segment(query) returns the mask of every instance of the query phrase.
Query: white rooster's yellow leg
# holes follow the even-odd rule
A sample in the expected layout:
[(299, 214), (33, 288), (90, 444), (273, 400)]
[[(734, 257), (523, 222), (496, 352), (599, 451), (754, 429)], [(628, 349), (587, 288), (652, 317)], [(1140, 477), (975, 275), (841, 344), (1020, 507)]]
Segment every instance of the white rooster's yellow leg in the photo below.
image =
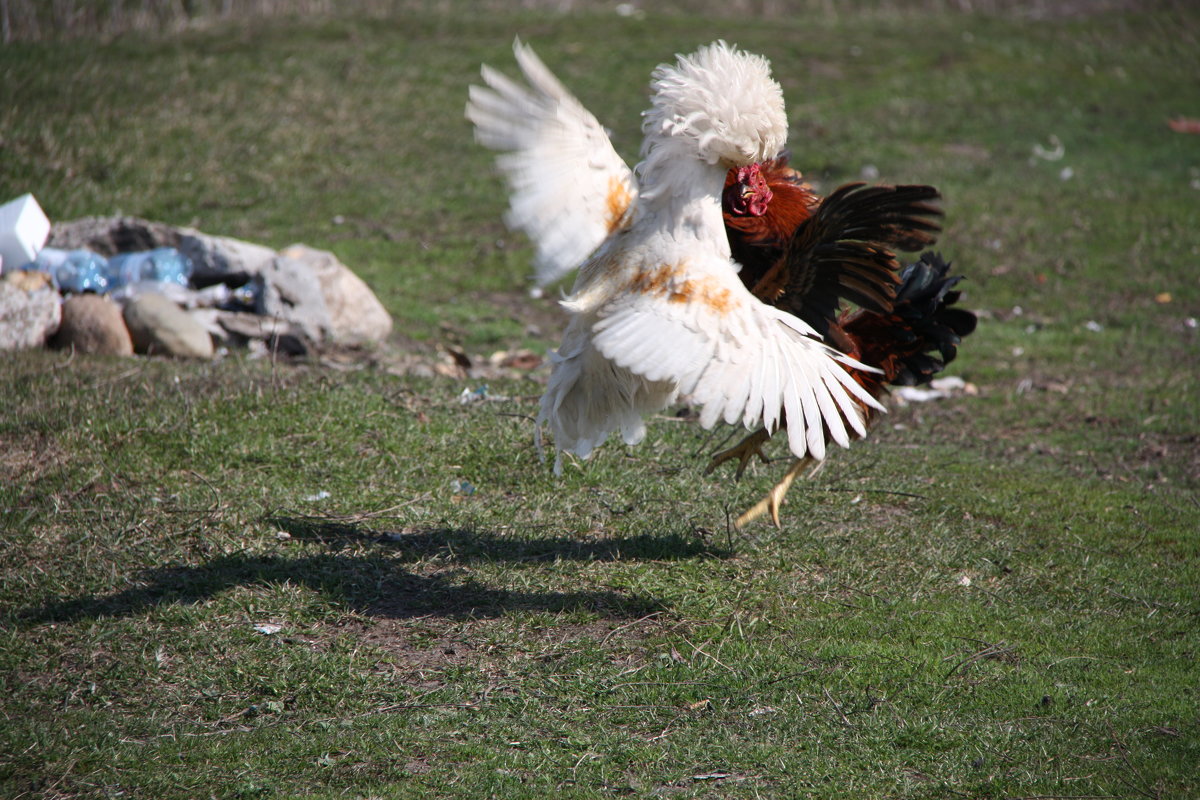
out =
[(739, 463), (735, 475), (735, 479), (740, 479), (751, 459), (756, 455), (760, 458), (763, 463), (769, 463), (770, 459), (763, 452), (763, 445), (770, 439), (770, 435), (765, 428), (759, 428), (758, 430), (750, 434), (735, 446), (713, 455), (703, 474), (708, 475), (723, 463), (734, 458), (738, 459)]
[(811, 468), (807, 477), (811, 477), (818, 473), (825, 462), (806, 457), (795, 461), (781, 479), (767, 494), (763, 499), (739, 516), (734, 524), (736, 528), (740, 529), (757, 519), (768, 511), (776, 528), (781, 528), (779, 510), (786, 495), (795, 479), (807, 469)]

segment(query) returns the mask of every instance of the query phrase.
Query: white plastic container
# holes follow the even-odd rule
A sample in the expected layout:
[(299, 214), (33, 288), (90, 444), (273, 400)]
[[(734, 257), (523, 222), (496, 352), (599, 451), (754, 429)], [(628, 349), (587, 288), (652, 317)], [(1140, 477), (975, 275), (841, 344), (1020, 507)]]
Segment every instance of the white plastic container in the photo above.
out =
[(34, 259), (47, 240), (50, 232), (50, 222), (32, 194), (26, 194), (0, 207), (0, 263), (9, 271), (18, 269)]

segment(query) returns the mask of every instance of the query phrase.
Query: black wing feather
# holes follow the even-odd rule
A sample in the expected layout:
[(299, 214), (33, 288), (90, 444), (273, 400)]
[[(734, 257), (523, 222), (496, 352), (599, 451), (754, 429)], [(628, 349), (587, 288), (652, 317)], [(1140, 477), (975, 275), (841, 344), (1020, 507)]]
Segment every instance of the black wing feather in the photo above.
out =
[(826, 336), (843, 300), (882, 314), (890, 311), (899, 287), (899, 265), (892, 250), (913, 251), (932, 245), (941, 229), (937, 218), (943, 214), (935, 202), (941, 197), (934, 187), (918, 185), (872, 185), (852, 183), (839, 187), (822, 201), (812, 216), (799, 226), (785, 247), (782, 260), (752, 287), (755, 294), (804, 320), (821, 334)]

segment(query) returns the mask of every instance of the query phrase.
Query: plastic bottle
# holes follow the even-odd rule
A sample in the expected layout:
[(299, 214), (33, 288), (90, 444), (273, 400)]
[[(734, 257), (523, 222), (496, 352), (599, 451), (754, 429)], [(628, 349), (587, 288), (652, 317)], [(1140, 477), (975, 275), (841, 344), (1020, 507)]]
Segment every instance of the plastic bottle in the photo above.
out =
[(168, 282), (187, 287), (192, 270), (192, 265), (189, 259), (174, 248), (165, 247), (147, 251), (119, 253), (108, 260), (107, 282), (110, 289), (146, 281)]
[(257, 285), (255, 281), (250, 281), (243, 285), (232, 290), (230, 296), (231, 305), (238, 308), (243, 308), (254, 312), (258, 308), (259, 300), (261, 293), (261, 287)]
[(67, 250), (47, 247), (41, 249), (34, 261), (24, 267), (27, 269), (35, 269), (49, 274), (60, 291), (76, 293), (90, 292), (103, 293), (108, 290), (106, 258), (85, 249)]

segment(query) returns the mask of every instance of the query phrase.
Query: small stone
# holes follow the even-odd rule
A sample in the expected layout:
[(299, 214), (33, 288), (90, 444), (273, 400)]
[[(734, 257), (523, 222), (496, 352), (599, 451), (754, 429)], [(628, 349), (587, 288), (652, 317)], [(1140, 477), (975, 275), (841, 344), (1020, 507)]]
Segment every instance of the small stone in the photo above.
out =
[(63, 304), (61, 325), (50, 341), (51, 346), (80, 353), (104, 355), (132, 356), (134, 351), (132, 341), (119, 307), (106, 296), (91, 294), (70, 296)]
[(223, 332), (215, 334), (219, 340), (229, 340), (234, 343), (262, 349), (262, 355), (304, 356), (311, 350), (311, 342), (297, 325), (281, 319), (250, 313), (218, 310), (214, 316), (215, 322)]
[(42, 289), (48, 289), (53, 290), (53, 282), (48, 273), (35, 270), (4, 271), (2, 278), (5, 282), (9, 283), (27, 292), (32, 292)]
[(136, 352), (189, 358), (212, 359), (214, 352), (212, 338), (204, 327), (178, 306), (163, 295), (149, 292), (135, 296), (124, 308), (124, 317)]
[(16, 283), (5, 280), (0, 282), (0, 350), (14, 350), (41, 347), (57, 328), (61, 319), (61, 304), (59, 294), (48, 287), (30, 292), (21, 288)]

